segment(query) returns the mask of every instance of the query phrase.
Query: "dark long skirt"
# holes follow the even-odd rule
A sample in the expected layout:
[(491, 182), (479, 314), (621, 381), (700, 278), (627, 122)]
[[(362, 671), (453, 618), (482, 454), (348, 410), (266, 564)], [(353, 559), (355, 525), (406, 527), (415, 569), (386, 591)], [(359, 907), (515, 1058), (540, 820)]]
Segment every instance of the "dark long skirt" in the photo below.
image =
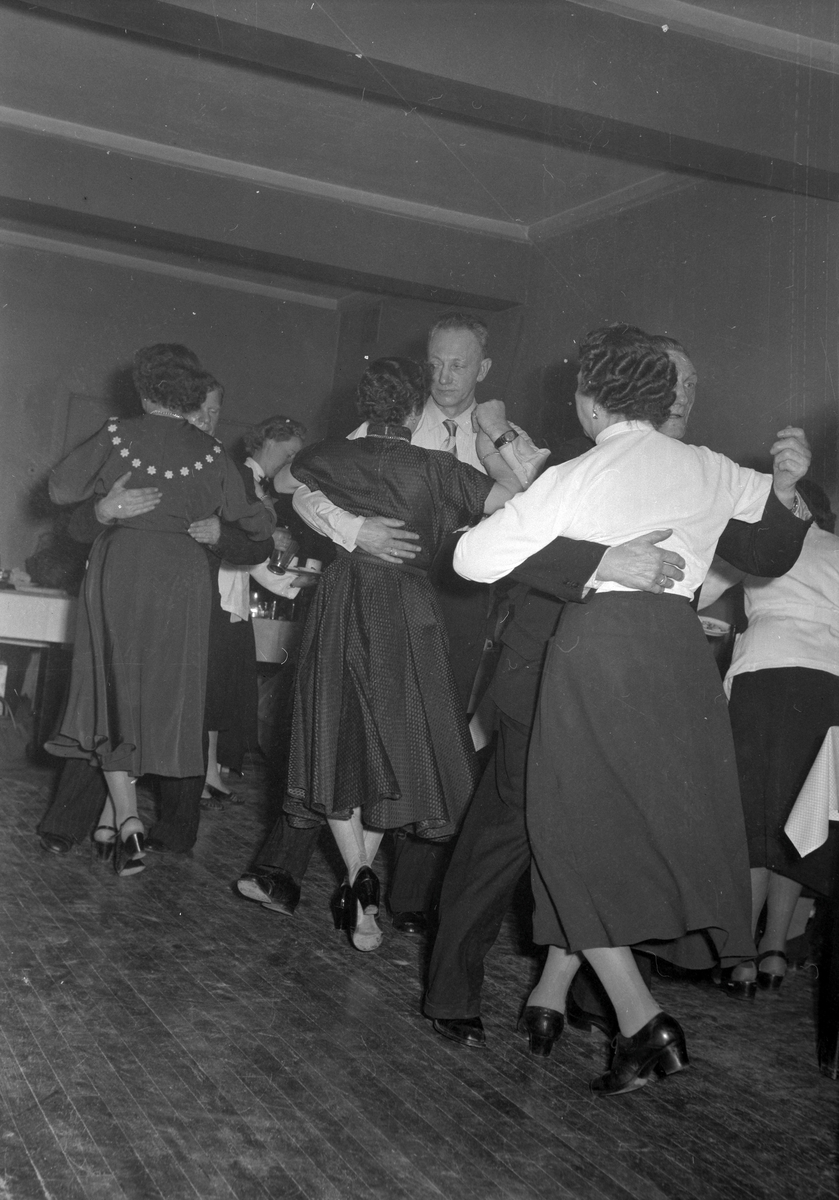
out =
[(609, 593), (566, 608), (548, 652), (528, 766), (527, 819), (534, 855), (535, 941), (556, 941), (557, 921), (570, 951), (607, 946), (636, 946), (695, 970), (755, 954), (750, 928), (750, 879), (731, 731), (721, 681), (699, 621), (685, 599), (641, 593)]
[(202, 744), (210, 602), (209, 569), (205, 549), (186, 535), (118, 527), (101, 534), (93, 545), (80, 599), (69, 697), (59, 734), (46, 748), (64, 758), (95, 755), (104, 770), (180, 777), (203, 775), (206, 769)]
[(448, 659), (446, 633), (433, 587), (422, 572), (341, 554), (323, 575), (304, 630), (296, 683), (286, 809), (292, 824), (305, 824), (325, 816), (346, 817), (359, 806), (365, 823), (373, 828), (410, 828), (424, 838), (451, 837), (472, 794), (476, 780), (475, 755)]
[(839, 677), (831, 673), (805, 668), (778, 668), (739, 674), (732, 681), (730, 707), (751, 867), (765, 867), (794, 880), (819, 894), (834, 895), (839, 884), (839, 828), (832, 824), (827, 843), (802, 859), (782, 829), (817, 755), (829, 727), (839, 724)]

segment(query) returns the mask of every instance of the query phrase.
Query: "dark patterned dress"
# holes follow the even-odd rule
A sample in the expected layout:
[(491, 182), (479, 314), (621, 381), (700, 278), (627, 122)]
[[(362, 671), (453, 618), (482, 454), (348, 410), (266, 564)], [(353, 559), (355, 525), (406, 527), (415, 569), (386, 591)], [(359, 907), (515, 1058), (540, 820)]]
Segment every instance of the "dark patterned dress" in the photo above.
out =
[(269, 536), (274, 518), (260, 501), (248, 500), (238, 469), (217, 441), (185, 420), (155, 416), (114, 420), (65, 458), (53, 471), (49, 485), (54, 500), (63, 505), (106, 494), (118, 477), (131, 469), (128, 487), (156, 486), (164, 493), (158, 506), (149, 513), (109, 526), (94, 542), (80, 598), (69, 699), (59, 734), (48, 746), (50, 752), (64, 757), (95, 756), (104, 770), (180, 777), (204, 775), (205, 767), (202, 747), (211, 595), (207, 553), (187, 532), (190, 523), (216, 513), (257, 539)]
[(305, 449), (294, 460), (294, 476), (310, 488), (323, 491), (333, 503), (358, 515), (398, 518), (421, 537), (418, 556), (408, 565), (389, 564), (357, 550), (351, 554), (341, 551), (320, 582), (304, 632), (296, 685), (286, 810), (292, 824), (305, 825), (324, 816), (347, 817), (358, 806), (365, 824), (378, 829), (408, 827), (421, 836), (438, 839), (452, 836), (475, 786), (475, 755), (449, 663), (446, 633), (435, 592), (426, 574), (445, 534), (479, 519), (494, 481), (448, 454), (412, 446), (407, 428), (371, 425), (366, 438), (329, 440)]

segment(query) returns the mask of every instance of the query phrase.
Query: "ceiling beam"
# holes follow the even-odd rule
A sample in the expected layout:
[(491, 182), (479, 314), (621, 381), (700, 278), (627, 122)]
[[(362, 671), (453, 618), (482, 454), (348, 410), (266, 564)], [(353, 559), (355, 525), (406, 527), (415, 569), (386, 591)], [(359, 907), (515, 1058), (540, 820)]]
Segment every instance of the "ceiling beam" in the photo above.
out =
[[(445, 29), (417, 28), (415, 38), (397, 38), (399, 20), (409, 24), (419, 10), (413, 5), (343, 3), (339, 11), (354, 36), (338, 31), (327, 45), (313, 12), (311, 38), (245, 23), (159, 0), (0, 0), (3, 5), (112, 30), (115, 35), (148, 39), (200, 56), (212, 55), (257, 70), (277, 72), (374, 99), (625, 160), (826, 199), (839, 199), (839, 154), (831, 128), (837, 77), (675, 33), (560, 1), (553, 4), (492, 4), (475, 14), (475, 4), (437, 6), (438, 15), (462, 22), (472, 13), (470, 53), (447, 58)], [(306, 6), (280, 6), (273, 9), (273, 22), (306, 32)], [(384, 44), (392, 57), (379, 59), (364, 52), (365, 45)], [(552, 59), (543, 42), (556, 43), (553, 84), (546, 78)], [(533, 71), (514, 69), (529, 47)], [(429, 67), (444, 60), (448, 74), (415, 65), (427, 60)], [(490, 88), (471, 76), (495, 81)], [(558, 97), (551, 101), (538, 98), (540, 92)]]

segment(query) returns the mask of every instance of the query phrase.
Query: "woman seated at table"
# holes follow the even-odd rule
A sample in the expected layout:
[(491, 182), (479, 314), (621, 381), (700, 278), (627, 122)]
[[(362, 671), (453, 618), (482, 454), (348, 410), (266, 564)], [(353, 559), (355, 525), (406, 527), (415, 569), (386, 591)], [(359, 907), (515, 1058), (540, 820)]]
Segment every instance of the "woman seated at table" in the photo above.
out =
[[(379, 881), (371, 869), (384, 829), (407, 828), (429, 839), (451, 837), (475, 785), (475, 760), (466, 720), (457, 696), (441, 614), (427, 572), (444, 535), (495, 510), (522, 488), (513, 469), (520, 465), (510, 444), (497, 451), (485, 433), (478, 433), (478, 449), (490, 477), (446, 453), (417, 448), (410, 443), (428, 393), (428, 367), (403, 359), (380, 359), (369, 366), (358, 387), (358, 410), (370, 424), (366, 438), (333, 438), (299, 451), (289, 472), (274, 481), (289, 491), (304, 483), (356, 515), (396, 518), (420, 534), (419, 552), (409, 565), (394, 565), (360, 551), (340, 551), (319, 585), (304, 631), (297, 674), (286, 809), (292, 824), (308, 824), (326, 817), (347, 868), (349, 922), (356, 949), (375, 950), (383, 937), (377, 923)], [(494, 401), (478, 408), (478, 420), (498, 419), (504, 407)]]
[(94, 839), (106, 849), (113, 845), (117, 873), (134, 874), (143, 869), (144, 831), (137, 814), (134, 780), (145, 772), (175, 778), (204, 775), (203, 731), (211, 580), (205, 551), (187, 532), (191, 523), (216, 513), (239, 526), (256, 540), (269, 536), (275, 520), (262, 503), (247, 499), (240, 474), (219, 443), (188, 421), (207, 398), (207, 377), (193, 368), (176, 366), (161, 360), (145, 381), (141, 397), (144, 416), (124, 420), (112, 418), (99, 432), (68, 455), (52, 472), (49, 491), (57, 503), (68, 504), (106, 493), (130, 466), (134, 480), (153, 482), (162, 495), (152, 510), (117, 522), (101, 533), (92, 547), (79, 606), (69, 698), (59, 734), (48, 747), (55, 755), (96, 757), (105, 774), (109, 797)]
[[(491, 583), (561, 535), (613, 544), (661, 528), (674, 529), (667, 544), (685, 558), (685, 578), (660, 596), (605, 583), (585, 605), (567, 605), (547, 653), (528, 765), (527, 820), (534, 858), (534, 941), (551, 944), (542, 977), (528, 1000), (528, 1010), (552, 1014), (561, 1030), (568, 988), (584, 955), (598, 975), (615, 1008), (620, 1027), (610, 1071), (591, 1083), (596, 1094), (611, 1095), (641, 1087), (654, 1072), (673, 1074), (689, 1064), (681, 1026), (657, 1005), (638, 972), (631, 946), (692, 966), (710, 966), (707, 937), (724, 963), (735, 963), (753, 954), (749, 921), (748, 863), (731, 734), (718, 671), (690, 600), (706, 574), (718, 538), (729, 519), (759, 520), (774, 481), (703, 447), (687, 445), (657, 433), (673, 405), (676, 368), (666, 354), (618, 329), (594, 331), (581, 345), (576, 406), (580, 422), (596, 447), (576, 460), (550, 469), (524, 494), (459, 540), (454, 565), (467, 578)], [(788, 508), (794, 506), (794, 483), (806, 467), (798, 432), (787, 429), (776, 444), (775, 491)]]
[[(833, 829), (826, 844), (802, 858), (784, 833), (784, 826), (829, 728), (839, 724), (839, 538), (833, 534), (836, 519), (824, 490), (807, 478), (797, 487), (815, 517), (797, 562), (787, 574), (774, 580), (746, 576), (743, 582), (748, 629), (737, 638), (726, 681), (748, 843), (751, 872), (753, 934), (765, 906), (766, 917), (756, 960), (743, 963), (721, 977), (721, 986), (735, 996), (753, 998), (758, 988), (778, 989), (787, 971), (786, 941), (792, 917), (803, 887), (818, 895), (835, 895), (839, 830)], [(702, 604), (706, 605), (741, 576), (717, 563), (702, 591)]]

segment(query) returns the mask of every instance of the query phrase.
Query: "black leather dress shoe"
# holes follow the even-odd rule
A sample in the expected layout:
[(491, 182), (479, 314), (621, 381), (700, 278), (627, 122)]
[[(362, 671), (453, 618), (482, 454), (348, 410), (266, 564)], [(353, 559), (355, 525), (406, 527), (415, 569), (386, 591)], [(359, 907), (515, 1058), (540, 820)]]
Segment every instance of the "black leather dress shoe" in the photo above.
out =
[(392, 913), (392, 924), (394, 929), (409, 936), (424, 937), (428, 931), (428, 918), (424, 912), (416, 911)]
[(41, 845), (44, 850), (52, 854), (61, 855), (68, 853), (72, 848), (74, 844), (71, 839), (62, 835), (46, 833), (41, 833), (39, 836)]
[(301, 888), (288, 873), (280, 869), (258, 866), (242, 875), (237, 881), (236, 886), (239, 893), (249, 899), (257, 901), (267, 908), (285, 915), (293, 915), (300, 898)]
[(473, 1048), (486, 1048), (486, 1037), (480, 1017), (454, 1018), (450, 1019), (438, 1018), (433, 1020), (433, 1029), (444, 1037), (466, 1047)]

